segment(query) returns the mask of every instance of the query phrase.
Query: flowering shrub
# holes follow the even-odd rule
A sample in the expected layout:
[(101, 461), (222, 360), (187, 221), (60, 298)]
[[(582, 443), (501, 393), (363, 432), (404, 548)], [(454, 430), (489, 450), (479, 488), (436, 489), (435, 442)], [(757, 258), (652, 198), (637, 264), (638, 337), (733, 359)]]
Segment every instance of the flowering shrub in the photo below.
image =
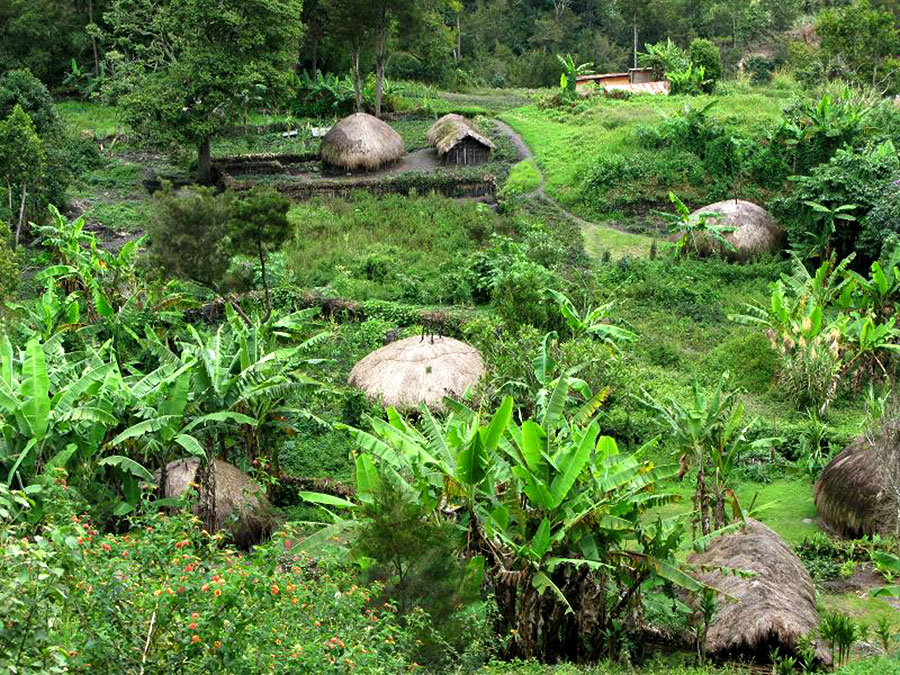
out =
[(392, 605), (376, 603), (380, 588), (354, 586), (349, 571), (335, 564), (298, 554), (291, 535), (283, 532), (247, 555), (218, 547), (216, 539), (200, 531), (193, 517), (158, 514), (135, 521), (129, 535), (107, 535), (65, 507), (48, 518), (42, 527), (29, 531), (25, 525), (0, 526), (0, 669), (18, 672), (244, 672), (395, 673), (416, 667), (405, 659), (410, 639), (398, 627)]

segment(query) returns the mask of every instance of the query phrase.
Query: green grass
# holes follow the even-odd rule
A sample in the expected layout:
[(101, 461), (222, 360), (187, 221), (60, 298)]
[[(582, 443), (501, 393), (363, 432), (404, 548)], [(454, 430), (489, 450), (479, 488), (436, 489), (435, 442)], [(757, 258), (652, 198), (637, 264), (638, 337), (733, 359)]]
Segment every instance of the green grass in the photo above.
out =
[[(671, 159), (669, 170), (674, 176), (685, 170), (682, 157), (671, 153), (647, 153), (636, 133), (640, 125), (652, 125), (690, 105), (699, 108), (712, 101), (714, 97), (682, 97), (636, 96), (626, 101), (596, 99), (582, 104), (572, 113), (530, 105), (503, 113), (499, 116), (520, 133), (534, 153), (545, 178), (548, 194), (566, 208), (591, 220), (607, 216), (607, 205), (584, 199), (583, 182), (600, 157), (646, 156), (647, 161)], [(767, 90), (741, 91), (714, 98), (717, 102), (709, 114), (715, 119), (727, 120), (754, 136), (777, 125), (788, 95), (774, 96)], [(689, 198), (704, 190), (686, 183), (682, 185), (664, 181), (657, 184), (652, 179), (632, 185), (626, 180), (615, 186), (618, 198), (638, 209), (654, 206), (665, 207), (667, 191), (675, 189)]]
[[(608, 252), (610, 256), (619, 259), (626, 257), (647, 257), (653, 242), (651, 237), (624, 231), (599, 223), (592, 223), (581, 227), (586, 252), (596, 259), (600, 259)], [(659, 244), (661, 250), (664, 244)]]
[(286, 249), (289, 271), (294, 284), (306, 288), (327, 286), (341, 297), (360, 300), (379, 299), (425, 304), (449, 304), (457, 299), (456, 289), (462, 281), (459, 275), (470, 253), (487, 244), (492, 233), (510, 230), (512, 223), (483, 206), (470, 201), (455, 201), (440, 197), (410, 197), (390, 194), (380, 198), (360, 191), (346, 200), (315, 200), (295, 204), (289, 215), (296, 230), (295, 238)]
[(541, 183), (541, 175), (533, 158), (516, 163), (511, 169), (507, 181), (503, 189), (506, 195), (513, 196), (528, 194), (538, 189)]
[(842, 675), (900, 675), (900, 659), (896, 654), (892, 657), (873, 657), (849, 664), (836, 671)]
[(97, 103), (74, 101), (64, 101), (56, 105), (56, 109), (62, 118), (74, 128), (79, 131), (92, 133), (96, 138), (105, 138), (126, 131), (127, 128), (115, 107)]

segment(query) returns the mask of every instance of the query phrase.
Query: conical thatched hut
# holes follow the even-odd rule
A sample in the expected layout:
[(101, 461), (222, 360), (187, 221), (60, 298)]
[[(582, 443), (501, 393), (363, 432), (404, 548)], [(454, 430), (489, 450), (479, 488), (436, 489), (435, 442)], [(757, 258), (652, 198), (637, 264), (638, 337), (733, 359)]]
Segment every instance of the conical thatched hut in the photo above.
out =
[(444, 396), (459, 396), (479, 381), (486, 371), (480, 354), (473, 347), (452, 338), (423, 336), (408, 338), (394, 342), (371, 353), (358, 362), (350, 373), (349, 384), (360, 388), (372, 399), (381, 400), (384, 404), (400, 409), (413, 409), (424, 403), (434, 410), (442, 410)]
[(320, 157), (328, 165), (346, 171), (374, 170), (397, 161), (406, 154), (404, 140), (389, 125), (373, 116), (363, 113), (356, 113), (341, 120), (325, 135), (321, 144)]
[(822, 472), (814, 487), (814, 497), (817, 508), (823, 520), (829, 527), (842, 536), (854, 538), (869, 534), (890, 532), (893, 528), (893, 512), (890, 501), (883, 487), (882, 471), (877, 455), (865, 438), (858, 438), (851, 445), (834, 457)]
[[(804, 565), (785, 542), (769, 528), (751, 518), (738, 532), (715, 538), (705, 552), (691, 555), (688, 561), (700, 571), (694, 575), (699, 581), (720, 591), (716, 612), (706, 637), (707, 652), (719, 656), (748, 655), (766, 660), (772, 648), (778, 647), (784, 653), (796, 649), (798, 639), (814, 630), (818, 623), (813, 582)], [(752, 576), (724, 573), (722, 569), (749, 572)]]
[(704, 214), (710, 215), (706, 224), (735, 229), (725, 234), (725, 238), (732, 244), (734, 250), (727, 249), (711, 238), (706, 238), (700, 242), (701, 251), (705, 248), (708, 253), (720, 252), (730, 259), (745, 261), (766, 253), (777, 253), (782, 250), (785, 240), (785, 233), (783, 229), (766, 210), (748, 201), (730, 199), (704, 207), (691, 214), (692, 219)]
[[(252, 478), (224, 460), (214, 460), (215, 482), (216, 520), (217, 529), (229, 532), (232, 540), (237, 546), (246, 547), (258, 543), (270, 533), (273, 525), (272, 508), (261, 488)], [(196, 456), (172, 462), (166, 466), (166, 481), (162, 491), (164, 497), (173, 498), (181, 497), (199, 481), (200, 460)], [(199, 516), (199, 505), (195, 505), (194, 514)]]
[(430, 129), (427, 134), (427, 140), (436, 150), (443, 164), (466, 165), (471, 165), (483, 163), (489, 161), (495, 145), (477, 129), (473, 122), (460, 115), (454, 114), (448, 114), (439, 119)]

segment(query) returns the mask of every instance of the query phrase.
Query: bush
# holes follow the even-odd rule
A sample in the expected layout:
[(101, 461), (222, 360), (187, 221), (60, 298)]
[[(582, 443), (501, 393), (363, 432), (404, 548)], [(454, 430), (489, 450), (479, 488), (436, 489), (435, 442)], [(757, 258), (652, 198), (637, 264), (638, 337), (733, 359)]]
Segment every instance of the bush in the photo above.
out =
[(60, 121), (53, 104), (53, 100), (49, 92), (42, 82), (35, 77), (27, 70), (13, 70), (7, 72), (0, 77), (0, 118), (6, 118), (18, 104), (32, 119), (39, 135), (58, 132), (60, 128)]
[(711, 93), (714, 88), (716, 83), (722, 77), (722, 64), (721, 55), (719, 47), (709, 40), (703, 39), (695, 39), (690, 43), (689, 50), (689, 57), (692, 64), (697, 67), (703, 66), (705, 70), (705, 75), (704, 92)]
[(758, 86), (770, 83), (773, 78), (775, 65), (771, 59), (759, 54), (751, 54), (746, 57), (744, 61), (744, 71), (749, 75), (751, 83)]
[[(805, 251), (816, 243), (810, 240), (818, 236), (823, 226), (822, 213), (809, 204), (814, 203), (833, 209), (845, 206), (854, 206), (849, 212), (853, 220), (836, 220), (830, 242), (839, 259), (855, 252), (859, 255), (855, 263), (864, 267), (882, 253), (877, 227), (889, 216), (891, 194), (889, 190), (891, 183), (900, 173), (900, 161), (893, 143), (887, 143), (858, 152), (840, 149), (828, 163), (814, 167), (809, 175), (796, 178), (796, 189), (792, 195), (775, 201), (772, 206), (776, 216), (785, 224), (791, 246)], [(861, 224), (863, 217), (886, 197), (887, 201), (863, 237)], [(889, 229), (883, 233), (888, 234), (894, 230)]]
[(544, 267), (526, 260), (518, 260), (498, 274), (492, 289), (492, 303), (499, 317), (509, 326), (524, 324), (533, 326), (542, 330), (551, 330), (559, 326), (559, 313), (554, 304), (548, 301), (544, 289), (557, 286), (559, 282), (556, 276)]
[(895, 181), (886, 186), (882, 194), (872, 209), (866, 216), (857, 241), (857, 248), (869, 258), (879, 258), (891, 253), (900, 243), (900, 185)]
[(10, 247), (10, 233), (9, 228), (4, 222), (0, 221), (0, 301), (12, 299), (16, 290), (18, 289), (20, 278), (19, 262), (17, 252)]
[(228, 193), (216, 194), (214, 188), (191, 187), (175, 192), (169, 184), (154, 195), (148, 227), (149, 241), (149, 256), (152, 263), (170, 275), (191, 281), (210, 289), (219, 289), (228, 270), (231, 257), (228, 224), (232, 214), (232, 195)]
[(14, 526), (0, 530), (0, 585), (5, 600), (0, 608), (0, 667), (30, 672), (183, 672), (296, 672), (345, 673), (349, 661), (366, 673), (397, 673), (410, 666), (404, 652), (410, 645), (389, 604), (375, 604), (380, 587), (355, 585), (349, 570), (326, 559), (312, 560), (295, 543), (297, 533), (284, 532), (247, 554), (219, 548), (216, 540), (201, 532), (194, 517), (153, 514), (134, 521), (128, 535), (105, 535), (76, 511), (67, 494), (56, 488), (40, 527)]

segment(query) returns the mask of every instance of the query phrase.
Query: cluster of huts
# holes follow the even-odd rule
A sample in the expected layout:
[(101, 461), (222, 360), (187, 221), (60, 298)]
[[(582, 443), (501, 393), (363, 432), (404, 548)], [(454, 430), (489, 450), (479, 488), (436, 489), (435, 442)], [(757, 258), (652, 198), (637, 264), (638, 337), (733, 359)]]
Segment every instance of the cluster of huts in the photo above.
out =
[[(320, 158), (330, 168), (346, 172), (373, 171), (398, 162), (406, 155), (405, 143), (399, 134), (387, 123), (367, 113), (356, 113), (341, 120), (325, 134), (321, 143)], [(479, 130), (472, 121), (460, 115), (448, 114), (436, 121), (426, 136), (442, 164), (459, 166), (480, 164), (490, 160), (495, 144)]]
[[(721, 592), (719, 606), (706, 635), (706, 652), (719, 656), (754, 655), (766, 658), (773, 648), (791, 651), (818, 626), (814, 583), (801, 561), (777, 534), (757, 521), (749, 520), (737, 531), (714, 539), (704, 552), (693, 554), (687, 561), (698, 581)], [(422, 336), (395, 341), (369, 354), (353, 367), (348, 382), (381, 403), (402, 410), (414, 410), (423, 404), (440, 412), (446, 397), (458, 397), (477, 384), (486, 371), (478, 350), (453, 338)], [(815, 501), (825, 525), (842, 535), (851, 537), (893, 530), (897, 524), (896, 506), (890, 501), (871, 444), (861, 439), (836, 456), (823, 472), (815, 486)], [(350, 172), (375, 170), (400, 160), (406, 152), (402, 138), (387, 123), (360, 112), (338, 122), (323, 138), (320, 157), (327, 165)], [(248, 544), (257, 540), (271, 528), (270, 506), (258, 485), (227, 462), (214, 462), (218, 524), (239, 543)], [(691, 217), (706, 217), (725, 228), (733, 250), (726, 251), (711, 237), (706, 245), (734, 258), (745, 259), (781, 248), (785, 233), (765, 210), (747, 201), (728, 200), (698, 210)], [(445, 115), (433, 125), (426, 136), (443, 164), (468, 165), (489, 161), (495, 145), (468, 120), (458, 115)], [(164, 494), (177, 496), (198, 481), (199, 460), (190, 458), (167, 466)]]

